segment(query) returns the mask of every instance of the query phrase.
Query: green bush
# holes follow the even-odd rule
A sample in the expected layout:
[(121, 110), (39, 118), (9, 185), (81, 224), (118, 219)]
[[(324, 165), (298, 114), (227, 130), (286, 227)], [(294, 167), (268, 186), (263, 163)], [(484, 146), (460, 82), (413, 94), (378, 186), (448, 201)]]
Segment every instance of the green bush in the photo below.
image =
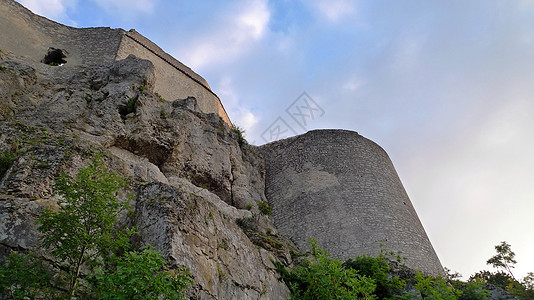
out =
[(476, 273), (469, 278), (469, 282), (477, 280), (483, 280), (483, 281), (498, 287), (504, 290), (506, 290), (507, 286), (511, 283), (513, 279), (508, 274), (501, 271), (493, 273), (489, 271), (481, 271), (477, 273)]
[(185, 299), (185, 291), (192, 283), (192, 279), (188, 271), (184, 270), (179, 272), (169, 270), (166, 261), (159, 252), (149, 248), (145, 248), (140, 251), (131, 251), (119, 257), (111, 257), (107, 267), (88, 277), (95, 298), (102, 299)]
[(134, 96), (136, 97), (131, 97), (127, 103), (126, 110), (126, 114), (128, 114), (134, 112), (135, 112), (135, 106), (137, 102), (138, 98), (138, 96)]
[[(415, 275), (415, 283), (414, 287), (419, 291), (423, 299), (435, 299), (450, 300), (454, 300), (458, 299), (462, 292), (449, 285), (445, 279), (441, 277), (437, 277), (427, 276), (420, 272)], [(409, 296), (407, 299), (411, 299)]]
[(290, 270), (286, 269), (281, 263), (277, 262), (276, 267), (282, 278), (289, 287), (292, 293), (290, 298), (294, 300), (307, 299), (321, 300), (334, 299), (378, 299), (373, 295), (376, 286), (373, 280), (365, 276), (359, 275), (355, 269), (344, 267), (341, 261), (330, 258), (328, 253), (324, 249), (319, 249), (316, 242), (312, 240), (310, 243), (312, 250), (312, 257), (304, 260), (298, 265)]
[(31, 254), (23, 254), (12, 252), (5, 259), (0, 268), (0, 296), (7, 296), (11, 299), (34, 299), (43, 298), (46, 296), (55, 296), (50, 284), (50, 277), (44, 268), (42, 261), (36, 258)]
[(490, 293), (486, 288), (486, 282), (480, 279), (476, 279), (465, 283), (461, 282), (460, 286), (458, 287), (462, 292), (459, 298), (461, 300), (482, 300), (489, 299)]
[(10, 168), (14, 161), (17, 157), (15, 153), (10, 152), (6, 152), (0, 151), (0, 177), (1, 179), (9, 168)]
[(270, 216), (272, 213), (272, 208), (267, 201), (261, 201), (259, 202), (258, 203), (258, 208), (261, 214), (263, 215)]
[(389, 265), (385, 259), (381, 257), (376, 258), (363, 255), (355, 258), (354, 260), (350, 259), (343, 264), (344, 267), (356, 270), (361, 275), (371, 278), (375, 281), (376, 285), (375, 295), (380, 299), (386, 299), (392, 297), (400, 292), (405, 285), (407, 283), (397, 276), (390, 276), (390, 269)]
[(241, 146), (242, 146), (248, 143), (247, 142), (245, 138), (244, 139), (245, 130), (242, 128), (234, 124), (233, 125), (232, 132), (234, 132), (237, 136), (238, 140), (238, 144)]

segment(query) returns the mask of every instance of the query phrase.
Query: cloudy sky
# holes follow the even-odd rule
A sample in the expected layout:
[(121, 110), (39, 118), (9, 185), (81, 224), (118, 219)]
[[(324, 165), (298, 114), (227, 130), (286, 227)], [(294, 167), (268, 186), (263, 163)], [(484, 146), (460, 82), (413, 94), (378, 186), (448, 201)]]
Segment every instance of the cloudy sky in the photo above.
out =
[[(101, 26), (134, 28), (203, 76), (222, 100), (233, 122), (244, 128), (251, 143), (262, 144), (275, 138), (319, 128), (340, 128), (354, 130), (381, 145), (390, 155), (443, 265), (467, 277), (477, 271), (490, 268), (484, 262), (494, 254), (494, 246), (506, 240), (516, 253), (518, 278), (534, 270), (534, 138), (534, 0), (355, 1), (337, 0), (174, 1), (168, 0), (18, 0), (35, 12), (62, 23), (80, 27)], [(294, 109), (300, 107), (305, 116), (295, 116)]]

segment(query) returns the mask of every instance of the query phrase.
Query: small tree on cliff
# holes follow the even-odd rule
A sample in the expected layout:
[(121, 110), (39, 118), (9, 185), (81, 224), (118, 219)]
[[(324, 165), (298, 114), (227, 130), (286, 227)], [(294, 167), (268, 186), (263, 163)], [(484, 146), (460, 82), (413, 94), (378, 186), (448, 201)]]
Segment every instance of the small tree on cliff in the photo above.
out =
[(124, 180), (116, 174), (106, 170), (102, 162), (98, 159), (80, 170), (75, 179), (66, 174), (62, 173), (56, 181), (56, 192), (62, 197), (57, 201), (60, 207), (59, 211), (44, 210), (39, 219), (39, 230), (42, 234), (42, 241), (44, 246), (52, 250), (52, 254), (65, 263), (68, 269), (69, 279), (69, 293), (72, 298), (75, 293), (82, 266), (87, 265), (93, 265), (99, 262), (101, 258), (112, 251), (129, 244), (128, 236), (114, 229), (119, 213), (125, 208), (125, 203), (118, 201), (114, 194), (124, 185)]
[(511, 246), (507, 242), (503, 241), (500, 245), (496, 245), (495, 247), (497, 254), (489, 259), (486, 264), (489, 264), (496, 268), (502, 268), (507, 271), (514, 280), (517, 281), (514, 276), (511, 270), (516, 263), (515, 257), (515, 253), (511, 250)]

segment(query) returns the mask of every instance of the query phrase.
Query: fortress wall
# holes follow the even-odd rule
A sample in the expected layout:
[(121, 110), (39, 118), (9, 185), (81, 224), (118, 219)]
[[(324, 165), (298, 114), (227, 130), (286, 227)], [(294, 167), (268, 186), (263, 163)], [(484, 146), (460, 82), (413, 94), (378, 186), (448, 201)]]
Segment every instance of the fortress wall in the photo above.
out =
[(407, 258), (406, 265), (433, 274), (443, 274), (443, 269), (395, 170), (393, 165), (385, 151), (373, 142), (351, 131), (341, 130), (317, 130), (295, 137), (264, 145), (259, 148), (266, 160), (266, 195), (273, 208), (273, 218), (279, 231), (293, 239), (301, 249), (307, 249), (307, 242), (314, 237), (322, 247), (326, 247), (334, 257), (344, 260), (363, 254), (375, 256), (379, 254), (383, 243), (385, 250), (399, 251)]
[[(124, 30), (120, 29), (112, 29), (108, 27), (98, 27), (96, 28), (69, 28), (69, 35), (68, 40), (57, 40), (56, 43), (62, 46), (55, 46), (55, 48), (60, 48), (69, 51), (70, 57), (76, 58), (78, 63), (82, 64), (93, 65), (109, 63), (114, 60), (120, 44)], [(67, 57), (67, 64), (70, 64), (69, 57)]]
[(89, 28), (75, 28), (63, 25), (34, 14), (29, 10), (13, 0), (0, 0), (0, 49), (10, 51), (19, 55), (28, 57), (36, 61), (41, 61), (50, 47), (67, 50), (66, 67), (84, 64), (89, 65), (110, 63), (116, 59), (124, 59), (130, 54), (149, 60), (154, 64), (156, 72), (156, 80), (155, 91), (169, 101), (186, 98), (190, 96), (196, 97), (201, 112), (218, 114), (225, 122), (231, 126), (231, 122), (219, 98), (211, 90), (206, 80), (165, 52), (150, 40), (133, 30), (127, 32), (121, 29), (112, 29), (107, 27)]
[(63, 25), (34, 14), (23, 6), (12, 0), (1, 0), (0, 5), (0, 39), (0, 49), (8, 50), (19, 55), (28, 57), (36, 61), (41, 61), (47, 53), (49, 47), (63, 49), (68, 52), (66, 60), (68, 66), (83, 64), (100, 64), (113, 61), (121, 39), (123, 30), (106, 28), (75, 28)]
[(225, 122), (231, 126), (231, 122), (219, 98), (213, 93), (204, 79), (187, 67), (166, 53), (153, 43), (138, 33), (132, 30), (125, 33), (118, 50), (116, 59), (125, 59), (129, 54), (133, 54), (137, 57), (150, 60), (154, 65), (156, 73), (156, 78), (155, 91), (165, 99), (171, 101), (178, 99), (184, 99), (191, 96), (196, 98), (200, 110), (205, 113), (214, 113), (220, 116)]
[(43, 49), (45, 54), (48, 46), (52, 42), (52, 38), (46, 34), (46, 28), (51, 26), (50, 21), (39, 16), (35, 15), (18, 3), (10, 0), (6, 1), (2, 0), (0, 3), (0, 34), (0, 49), (10, 51), (18, 55), (27, 57), (38, 61), (44, 56)]

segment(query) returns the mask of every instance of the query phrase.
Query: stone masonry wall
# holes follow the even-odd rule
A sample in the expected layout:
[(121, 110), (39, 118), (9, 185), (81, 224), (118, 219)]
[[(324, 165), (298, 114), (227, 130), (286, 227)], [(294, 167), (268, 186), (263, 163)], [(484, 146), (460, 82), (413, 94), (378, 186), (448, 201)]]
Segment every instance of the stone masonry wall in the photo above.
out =
[(281, 233), (292, 238), (302, 250), (307, 248), (307, 242), (314, 237), (322, 247), (326, 247), (334, 257), (344, 260), (363, 254), (375, 256), (379, 254), (383, 243), (384, 249), (402, 252), (402, 256), (406, 257), (406, 265), (433, 274), (442, 274), (443, 270), (439, 260), (398, 177), (393, 165), (385, 151), (373, 142), (353, 132), (344, 130), (315, 130), (302, 135), (264, 145), (259, 148), (266, 160), (266, 195), (273, 208), (273, 215), (276, 226)]
[(0, 49), (10, 51), (20, 56), (25, 56), (35, 61), (41, 61), (47, 53), (49, 46), (67, 51), (66, 66), (87, 65), (95, 65), (111, 63), (116, 59), (124, 59), (130, 54), (149, 60), (154, 64), (157, 76), (156, 80), (155, 91), (168, 101), (185, 98), (192, 96), (196, 98), (201, 111), (205, 113), (215, 113), (231, 126), (231, 122), (219, 98), (210, 88), (206, 80), (165, 52), (150, 40), (133, 30), (127, 32), (122, 29), (112, 29), (107, 27), (89, 28), (76, 28), (63, 25), (34, 14), (18, 3), (12, 0), (0, 0)]
[(178, 99), (184, 99), (191, 96), (195, 97), (201, 111), (205, 113), (214, 113), (219, 115), (227, 123), (231, 126), (231, 122), (224, 109), (220, 100), (211, 90), (207, 82), (200, 76), (165, 52), (155, 44), (138, 33), (134, 30), (130, 30), (124, 34), (115, 59), (125, 59), (129, 54), (133, 54), (137, 57), (150, 60), (154, 65), (156, 73), (156, 80), (155, 91), (168, 101), (172, 101)]
[(83, 64), (90, 65), (100, 64), (113, 61), (124, 31), (120, 29), (113, 29), (104, 27), (96, 28), (75, 28), (63, 25), (34, 14), (13, 0), (1, 0), (0, 5), (0, 41), (0, 49), (8, 50), (20, 56), (26, 56), (37, 62), (43, 59), (50, 47), (66, 50), (68, 53), (66, 58), (68, 66)]

